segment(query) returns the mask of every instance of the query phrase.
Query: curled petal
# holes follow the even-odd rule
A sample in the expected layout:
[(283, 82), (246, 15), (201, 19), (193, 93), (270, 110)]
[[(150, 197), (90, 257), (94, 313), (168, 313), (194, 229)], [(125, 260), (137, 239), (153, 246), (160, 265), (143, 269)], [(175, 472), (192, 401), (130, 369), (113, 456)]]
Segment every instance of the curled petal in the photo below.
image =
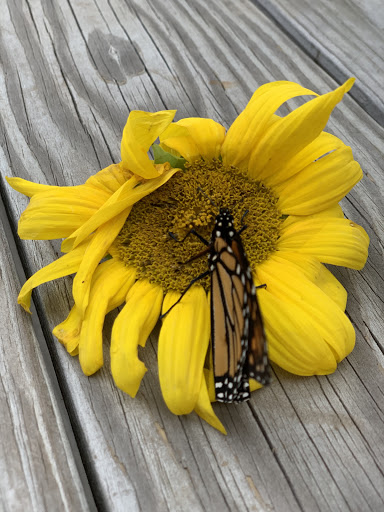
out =
[(258, 266), (257, 273), (259, 280), (267, 285), (265, 290), (259, 289), (259, 296), (269, 342), (270, 355), (271, 359), (287, 370), (301, 375), (325, 374), (334, 371), (338, 362), (348, 355), (353, 348), (355, 340), (355, 332), (349, 320), (335, 302), (291, 264), (274, 258), (267, 261)]
[(277, 172), (282, 162), (291, 158), (318, 137), (324, 128), (334, 107), (340, 102), (344, 94), (349, 91), (353, 84), (354, 79), (350, 79), (345, 83), (334, 91), (317, 97), (302, 105), (286, 116), (278, 120), (264, 132), (263, 136), (251, 155), (249, 162), (249, 169), (253, 174), (251, 177), (258, 179), (264, 179), (272, 175)]
[(62, 244), (61, 251), (66, 252), (75, 247), (100, 226), (113, 219), (129, 207), (167, 182), (179, 169), (171, 169), (164, 172), (160, 177), (141, 183), (134, 177), (130, 178), (123, 186), (119, 188), (101, 208), (85, 223), (76, 231), (69, 236)]
[(287, 251), (291, 252), (293, 251), (314, 256), (321, 262), (353, 268), (359, 270), (364, 266), (368, 255), (369, 238), (364, 229), (360, 226), (347, 219), (336, 218), (318, 217), (314, 216), (313, 218), (307, 219), (292, 223), (287, 228), (283, 223), (283, 231), (278, 243), (278, 249), (282, 252)]
[(279, 197), (278, 206), (279, 210), (284, 214), (303, 215), (309, 215), (323, 210), (340, 201), (353, 187), (362, 177), (362, 171), (359, 164), (354, 160), (351, 149), (346, 146), (341, 146), (336, 150), (311, 163), (294, 176), (275, 188), (276, 193)]
[(90, 375), (96, 372), (103, 364), (102, 337), (102, 332), (105, 316), (110, 311), (121, 305), (124, 301), (128, 291), (135, 281), (135, 271), (127, 267), (119, 261), (113, 258), (99, 265), (93, 277), (88, 307), (86, 309), (82, 323), (79, 344), (79, 358), (82, 369), (86, 375)]
[(132, 397), (136, 395), (146, 370), (144, 363), (138, 357), (138, 345), (144, 346), (159, 317), (163, 298), (163, 292), (160, 286), (150, 284), (147, 280), (138, 280), (129, 291), (126, 298), (126, 304), (119, 314), (114, 323), (112, 331), (111, 352), (111, 368), (113, 377), (117, 386)]
[(71, 250), (79, 244), (99, 227), (115, 217), (129, 206), (127, 199), (131, 195), (133, 190), (139, 183), (135, 177), (131, 177), (128, 181), (123, 184), (116, 192), (112, 194), (106, 202), (102, 206), (88, 221), (84, 223), (65, 240), (63, 242), (61, 248), (62, 252), (67, 252)]
[(77, 273), (74, 279), (73, 286), (73, 296), (76, 304), (80, 311), (84, 313), (88, 304), (90, 290), (93, 274), (100, 261), (105, 255), (123, 226), (126, 219), (130, 211), (130, 207), (98, 228), (92, 238), (88, 246)]
[[(169, 312), (165, 318), (160, 332), (158, 356), (159, 376), (163, 397), (169, 409), (175, 414), (187, 414), (194, 410), (200, 393), (204, 362), (208, 347), (210, 334), (209, 307), (205, 291), (201, 286), (195, 285), (188, 291), (180, 302)], [(163, 306), (163, 312), (167, 311), (177, 300), (180, 294), (171, 292), (166, 295)]]
[(75, 304), (71, 310), (67, 318), (61, 323), (54, 328), (52, 332), (55, 337), (64, 345), (68, 352), (72, 355), (77, 355), (79, 351), (78, 348), (80, 337), (81, 328), (82, 326), (83, 316), (76, 306)]
[(316, 95), (315, 93), (295, 83), (286, 81), (279, 81), (270, 83), (263, 85), (256, 90), (248, 104), (244, 110), (237, 118), (229, 129), (222, 147), (222, 154), (224, 165), (234, 165), (241, 168), (247, 168), (251, 153), (256, 147), (268, 128), (279, 119), (273, 115), (279, 107), (289, 99), (303, 95)]
[(148, 155), (148, 150), (153, 143), (172, 121), (176, 112), (174, 109), (167, 111), (161, 111), (153, 113), (141, 111), (132, 111), (129, 116), (123, 132), (121, 145), (122, 165), (137, 175), (146, 179), (156, 178), (160, 175), (158, 169), (154, 166)]
[(108, 198), (114, 193), (122, 186), (132, 177), (132, 173), (126, 169), (120, 164), (112, 164), (88, 178), (85, 184), (89, 187), (95, 188), (99, 190), (104, 191), (108, 196)]
[(207, 160), (219, 157), (221, 148), (225, 135), (225, 128), (218, 123), (210, 119), (198, 118), (186, 118), (170, 125), (160, 137), (161, 144), (164, 149), (171, 149), (177, 152), (190, 162), (192, 162), (202, 157)]
[(71, 274), (77, 272), (83, 258), (88, 245), (88, 241), (86, 241), (69, 253), (64, 255), (50, 264), (38, 271), (25, 282), (18, 296), (18, 302), (26, 311), (30, 312), (30, 307), (32, 290), (39, 285)]

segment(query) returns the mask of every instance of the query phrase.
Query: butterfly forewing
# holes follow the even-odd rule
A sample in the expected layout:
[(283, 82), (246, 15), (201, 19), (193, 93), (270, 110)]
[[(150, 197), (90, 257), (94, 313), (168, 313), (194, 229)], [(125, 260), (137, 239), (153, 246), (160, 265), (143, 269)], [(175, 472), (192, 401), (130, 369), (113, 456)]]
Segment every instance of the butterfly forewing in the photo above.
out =
[(216, 219), (209, 259), (211, 275), (211, 331), (216, 397), (218, 401), (229, 402), (239, 402), (249, 399), (249, 377), (254, 378), (263, 384), (267, 384), (270, 379), (268, 358), (264, 330), (250, 268), (242, 244), (240, 236), (236, 231), (233, 225), (233, 219), (228, 210), (222, 209)]

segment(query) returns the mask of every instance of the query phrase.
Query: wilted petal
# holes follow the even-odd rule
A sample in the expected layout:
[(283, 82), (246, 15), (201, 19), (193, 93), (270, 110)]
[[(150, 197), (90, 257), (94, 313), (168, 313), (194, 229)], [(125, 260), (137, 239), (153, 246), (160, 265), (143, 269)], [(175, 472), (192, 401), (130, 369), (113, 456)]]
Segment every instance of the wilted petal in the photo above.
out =
[(129, 115), (127, 122), (124, 129), (121, 145), (122, 165), (137, 175), (147, 179), (156, 178), (160, 175), (158, 169), (154, 166), (148, 155), (149, 148), (153, 143), (172, 121), (176, 112), (175, 110), (169, 110), (152, 113), (141, 111), (132, 111)]
[(67, 318), (61, 323), (54, 328), (52, 332), (55, 337), (64, 345), (68, 352), (72, 355), (77, 355), (81, 329), (83, 317), (75, 305), (74, 305), (71, 310)]
[(124, 301), (128, 291), (135, 281), (135, 271), (127, 267), (121, 262), (113, 258), (99, 265), (93, 277), (89, 302), (84, 315), (81, 330), (79, 344), (79, 358), (82, 369), (86, 375), (90, 375), (96, 372), (103, 364), (102, 333), (105, 316), (108, 312), (121, 305)]
[(279, 119), (274, 114), (279, 107), (289, 99), (303, 95), (316, 95), (315, 93), (295, 83), (286, 81), (279, 81), (265, 84), (257, 89), (243, 112), (239, 115), (229, 129), (222, 147), (222, 157), (225, 165), (232, 165), (242, 168), (247, 168), (250, 156), (257, 146), (268, 128)]
[(252, 152), (249, 162), (249, 170), (250, 176), (256, 179), (264, 179), (278, 172), (281, 162), (288, 160), (298, 153), (320, 135), (326, 124), (333, 109), (341, 100), (344, 94), (349, 91), (355, 80), (350, 78), (347, 82), (332, 92), (314, 98), (296, 109), (286, 116), (277, 120), (264, 132), (260, 142)]
[(111, 368), (113, 377), (117, 386), (132, 397), (136, 395), (146, 370), (144, 363), (138, 357), (138, 345), (144, 346), (159, 318), (163, 296), (163, 292), (161, 287), (150, 283), (146, 280), (138, 280), (129, 291), (126, 298), (126, 304), (119, 314), (114, 323), (112, 331), (111, 352)]
[[(67, 239), (63, 241), (61, 249), (64, 253), (75, 247), (102, 225), (118, 216), (122, 212), (132, 206), (141, 199), (166, 183), (179, 169), (171, 169), (165, 171), (160, 177), (140, 183), (135, 177), (130, 178), (123, 186), (119, 188), (99, 210), (85, 223), (76, 231), (70, 235)], [(163, 167), (167, 167), (165, 164)]]
[(92, 238), (88, 246), (73, 283), (73, 295), (76, 305), (83, 314), (88, 304), (91, 284), (94, 272), (101, 260), (105, 255), (123, 226), (131, 208), (129, 208), (121, 213), (98, 228)]
[(186, 159), (191, 162), (201, 158), (208, 160), (219, 157), (221, 148), (225, 135), (225, 128), (218, 123), (210, 119), (198, 118), (185, 118), (169, 126), (160, 137), (161, 144), (164, 149), (171, 149), (176, 151)]
[(18, 302), (26, 311), (30, 312), (30, 307), (32, 290), (41, 284), (75, 273), (79, 268), (88, 245), (88, 241), (85, 241), (71, 252), (64, 255), (45, 267), (41, 269), (31, 276), (24, 284), (18, 296)]

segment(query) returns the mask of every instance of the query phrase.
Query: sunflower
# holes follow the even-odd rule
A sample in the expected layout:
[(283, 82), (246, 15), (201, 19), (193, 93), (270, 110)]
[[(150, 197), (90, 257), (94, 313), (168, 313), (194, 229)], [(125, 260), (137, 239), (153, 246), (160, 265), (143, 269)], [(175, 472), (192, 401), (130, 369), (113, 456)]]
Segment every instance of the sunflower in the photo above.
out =
[[(206, 258), (189, 259), (201, 252), (201, 241), (187, 233), (193, 228), (208, 240), (219, 207), (229, 208), (238, 227), (247, 211), (247, 228), (242, 237), (256, 284), (266, 284), (258, 292), (272, 362), (292, 373), (303, 376), (330, 374), (352, 350), (355, 342), (355, 332), (345, 313), (347, 292), (323, 263), (361, 269), (367, 260), (369, 239), (363, 228), (345, 217), (338, 203), (362, 177), (362, 172), (349, 147), (335, 136), (323, 131), (333, 109), (354, 83), (351, 79), (334, 91), (319, 95), (295, 83), (283, 81), (266, 84), (257, 89), (244, 110), (227, 130), (212, 119), (188, 118), (173, 122), (175, 111), (148, 112), (132, 111), (123, 132), (120, 163), (111, 165), (92, 176), (83, 185), (64, 187), (37, 184), (18, 178), (7, 178), (11, 187), (32, 198), (19, 220), (19, 236), (24, 239), (64, 238), (61, 257), (32, 276), (21, 289), (18, 302), (29, 312), (32, 290), (42, 283), (74, 273), (73, 288), (74, 305), (68, 316), (53, 332), (71, 355), (78, 355), (83, 372), (92, 376), (103, 364), (102, 330), (105, 314), (124, 303), (114, 322), (111, 339), (111, 371), (117, 386), (134, 398), (147, 369), (138, 356), (138, 345), (144, 346), (161, 313), (169, 310), (191, 281), (206, 270)], [(163, 319), (158, 342), (159, 379), (163, 397), (169, 409), (179, 415), (194, 411), (214, 427), (225, 433), (224, 427), (213, 411), (214, 391), (210, 349), (210, 312), (207, 296), (209, 284), (205, 278), (188, 289), (182, 299)], [(278, 108), (288, 100), (299, 96), (315, 96), (284, 117), (276, 115)], [(261, 387), (251, 379), (251, 390)], [(152, 145), (154, 160), (147, 155)]]

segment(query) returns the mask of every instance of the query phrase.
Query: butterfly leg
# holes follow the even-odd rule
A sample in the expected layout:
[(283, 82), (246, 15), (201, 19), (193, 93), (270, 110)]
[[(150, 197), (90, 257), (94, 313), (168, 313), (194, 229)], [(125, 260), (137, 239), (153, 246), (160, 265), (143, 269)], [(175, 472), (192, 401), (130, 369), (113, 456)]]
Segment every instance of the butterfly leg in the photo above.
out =
[(186, 235), (182, 240), (178, 240), (177, 235), (169, 231), (168, 233), (171, 238), (175, 241), (179, 243), (183, 243), (190, 234), (192, 234), (196, 236), (199, 240), (207, 246), (211, 245), (210, 244), (210, 242), (208, 241), (203, 237), (196, 231), (192, 228)]
[(160, 319), (162, 319), (179, 303), (186, 293), (191, 287), (194, 284), (205, 277), (210, 274), (210, 271), (208, 270), (195, 278), (191, 280), (191, 281), (187, 287), (182, 293), (178, 300), (164, 313), (160, 316)]

